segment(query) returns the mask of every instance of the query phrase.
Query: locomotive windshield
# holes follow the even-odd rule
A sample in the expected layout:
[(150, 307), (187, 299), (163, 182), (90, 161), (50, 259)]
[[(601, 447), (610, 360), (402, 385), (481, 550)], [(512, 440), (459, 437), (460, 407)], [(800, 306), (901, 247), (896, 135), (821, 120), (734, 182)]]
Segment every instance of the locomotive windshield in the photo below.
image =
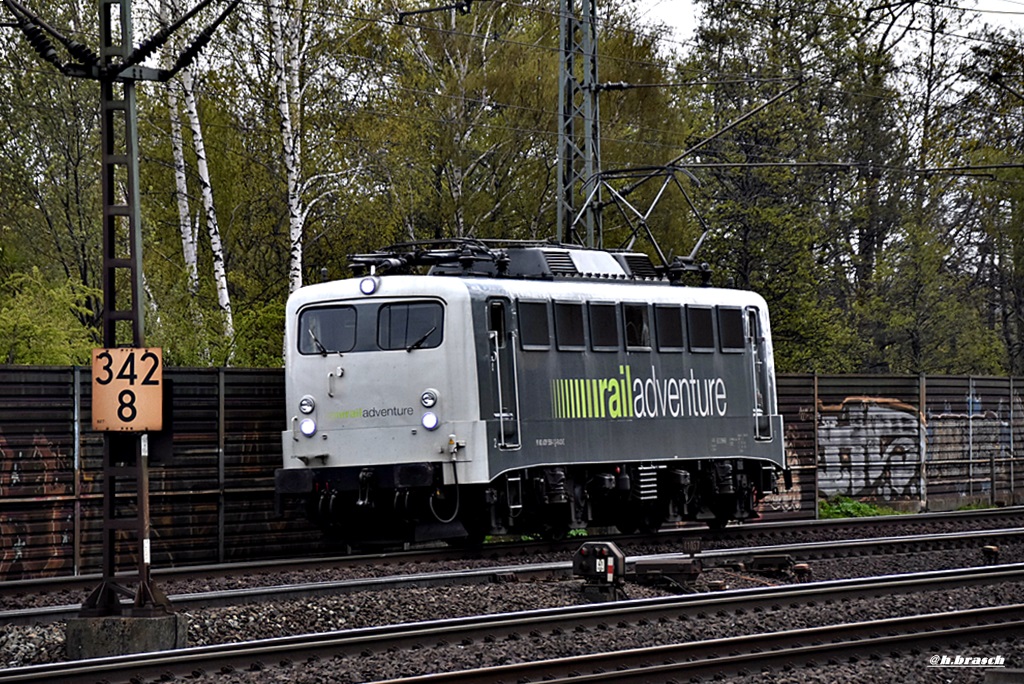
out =
[(307, 308), (299, 314), (298, 329), (298, 350), (305, 355), (369, 351), (430, 349), (440, 346), (443, 338), (444, 309), (440, 302), (429, 300), (396, 302), (363, 302), (353, 305), (338, 305)]
[(441, 305), (435, 302), (404, 303), (390, 304), (379, 307), (377, 334), (379, 347), (386, 350), (403, 349), (409, 351), (422, 348), (432, 348), (440, 345), (442, 336), (443, 311)]
[(304, 354), (314, 354), (341, 353), (351, 351), (355, 344), (357, 315), (356, 308), (352, 306), (338, 306), (304, 310), (300, 315), (299, 324), (299, 351)]

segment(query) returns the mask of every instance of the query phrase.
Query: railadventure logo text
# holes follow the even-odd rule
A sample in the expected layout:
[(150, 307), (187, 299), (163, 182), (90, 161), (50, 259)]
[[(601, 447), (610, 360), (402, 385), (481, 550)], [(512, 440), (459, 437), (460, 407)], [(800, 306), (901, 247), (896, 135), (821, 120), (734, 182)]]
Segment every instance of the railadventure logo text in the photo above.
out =
[(697, 377), (691, 368), (688, 377), (658, 378), (656, 369), (651, 365), (649, 377), (633, 377), (632, 366), (620, 365), (618, 377), (604, 378), (560, 378), (551, 381), (553, 417), (559, 419), (611, 418), (708, 417), (725, 416), (728, 406), (727, 386), (721, 377)]

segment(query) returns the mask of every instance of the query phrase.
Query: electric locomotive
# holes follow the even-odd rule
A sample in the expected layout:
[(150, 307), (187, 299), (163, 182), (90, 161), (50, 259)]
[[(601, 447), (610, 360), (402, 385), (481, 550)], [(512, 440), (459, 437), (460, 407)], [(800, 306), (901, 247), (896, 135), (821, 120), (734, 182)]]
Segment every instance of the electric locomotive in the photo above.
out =
[(654, 530), (666, 523), (697, 519), (718, 528), (730, 521), (757, 518), (757, 502), (776, 489), (777, 475), (785, 469), (782, 420), (778, 412), (768, 311), (764, 299), (750, 291), (683, 284), (688, 273), (707, 271), (685, 258), (657, 268), (643, 253), (598, 250), (547, 243), (486, 243), (477, 239), (404, 244), (350, 258), (355, 277), (303, 287), (289, 297), (286, 313), (285, 352), (287, 423), (282, 434), (283, 466), (274, 473), (278, 498), (303, 498), (309, 515), (332, 537), (350, 544), (480, 539), (493, 534), (538, 534), (555, 538), (588, 526), (614, 526), (624, 531)]

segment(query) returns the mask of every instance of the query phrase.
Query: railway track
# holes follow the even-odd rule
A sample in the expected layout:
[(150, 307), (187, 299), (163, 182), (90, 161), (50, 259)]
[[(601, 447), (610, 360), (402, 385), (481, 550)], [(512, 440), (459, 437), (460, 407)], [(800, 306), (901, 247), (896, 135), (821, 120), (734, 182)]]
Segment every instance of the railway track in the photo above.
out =
[[(567, 560), (517, 565), (490, 565), (477, 568), (446, 571), (417, 572), (327, 581), (309, 581), (175, 595), (169, 597), (176, 610), (184, 611), (238, 605), (245, 603), (306, 599), (358, 592), (391, 590), (415, 587), (436, 587), (526, 581), (568, 580), (572, 578), (572, 561)], [(776, 569), (785, 571), (785, 564), (822, 559), (853, 558), (874, 555), (945, 549), (966, 549), (976, 553), (979, 560), (986, 561), (981, 550), (1024, 539), (1024, 528), (1009, 529), (803, 543), (755, 547), (741, 547), (692, 553), (663, 554), (628, 557), (626, 571), (630, 572), (638, 561), (669, 560), (678, 558), (695, 559), (706, 568), (723, 567), (744, 569), (757, 563), (758, 559), (773, 559), (784, 564)], [(77, 616), (80, 607), (77, 603), (0, 611), (0, 624), (25, 625), (55, 622)], [(580, 546), (578, 542), (573, 545), (573, 552)]]
[[(808, 629), (760, 634), (589, 655), (380, 681), (378, 684), (425, 684), (441, 681), (454, 684), (498, 684), (504, 682), (540, 681), (573, 684), (605, 682), (624, 684), (632, 682), (645, 683), (696, 677), (718, 677), (755, 671), (767, 674), (860, 657), (879, 657), (895, 650), (937, 652), (941, 646), (979, 639), (1024, 635), (1024, 604), (837, 625)], [(922, 667), (929, 661), (921, 658)]]
[[(731, 526), (714, 533), (702, 526), (663, 530), (658, 534), (638, 535), (600, 535), (601, 539), (612, 540), (624, 548), (683, 546), (694, 541), (709, 547), (730, 547), (756, 540), (787, 539), (798, 545), (800, 539), (809, 539), (808, 543), (837, 536), (850, 539), (870, 537), (887, 538), (897, 527), (903, 537), (930, 531), (950, 532), (1005, 529), (1011, 526), (1024, 526), (1024, 506), (1005, 508), (869, 518), (761, 523)], [(506, 542), (486, 545), (483, 549), (474, 551), (449, 548), (425, 548), (366, 554), (312, 557), (223, 564), (154, 568), (152, 572), (155, 579), (162, 584), (201, 578), (230, 578), (245, 576), (271, 575), (312, 568), (342, 570), (365, 573), (369, 567), (379, 574), (405, 567), (429, 566), (455, 561), (468, 561), (498, 565), (519, 558), (534, 558), (539, 555), (567, 555), (575, 551), (586, 538), (576, 538), (560, 541)], [(102, 580), (97, 573), (73, 576), (46, 577), (0, 582), (0, 606), (16, 602), (18, 596), (63, 595), (92, 590)], [(865, 553), (871, 547), (864, 545)]]
[[(218, 673), (297, 667), (382, 656), (401, 661), (401, 653), (418, 653), (416, 662), (425, 662), (424, 653), (430, 650), (429, 662), (438, 662), (438, 652), (566, 637), (588, 641), (594, 635), (605, 636), (605, 642), (617, 643), (616, 633), (627, 633), (646, 625), (696, 624), (711, 615), (728, 615), (740, 625), (757, 622), (738, 618), (764, 611), (797, 611), (817, 603), (846, 604), (849, 600), (925, 592), (948, 592), (972, 586), (1014, 583), (1024, 581), (1024, 563), (928, 573), (728, 591), (716, 594), (686, 595), (368, 628), (145, 654), (0, 670), (0, 682), (97, 682), (147, 681), (170, 676), (190, 677), (198, 681), (215, 681)], [(1024, 604), (993, 608), (974, 608), (941, 613), (763, 633), (754, 630), (732, 637), (623, 650), (606, 648), (576, 657), (523, 662), (444, 674), (443, 680), (463, 682), (535, 681), (552, 677), (586, 681), (643, 681), (654, 673), (659, 681), (670, 676), (698, 675), (753, 667), (777, 667), (816, 658), (846, 657), (852, 653), (872, 653), (879, 649), (926, 648), (969, 638), (1007, 637), (1024, 633)], [(402, 680), (412, 682), (436, 681), (436, 675)]]
[[(449, 571), (412, 572), (337, 580), (253, 586), (237, 589), (173, 595), (169, 598), (177, 610), (219, 607), (249, 602), (289, 600), (374, 590), (496, 583), (510, 581), (566, 580), (572, 577), (572, 562), (568, 560), (517, 565), (486, 565), (478, 568)], [(1006, 529), (788, 544), (756, 547), (740, 547), (691, 553), (644, 555), (627, 558), (627, 570), (640, 560), (691, 558), (700, 561), (704, 567), (742, 567), (767, 558), (802, 562), (821, 559), (853, 558), (871, 555), (956, 548), (977, 550), (994, 547), (1024, 538), (1024, 528)], [(36, 608), (0, 610), (0, 624), (22, 625), (63, 620), (75, 616), (80, 608), (76, 603)], [(201, 569), (196, 575), (190, 569), (184, 576), (206, 577)], [(297, 566), (290, 563), (285, 567), (309, 569), (310, 565)], [(580, 544), (577, 540), (572, 546), (573, 553)], [(263, 569), (268, 572), (277, 566), (270, 565)], [(357, 560), (366, 563), (366, 556)], [(416, 555), (417, 559), (432, 557)]]

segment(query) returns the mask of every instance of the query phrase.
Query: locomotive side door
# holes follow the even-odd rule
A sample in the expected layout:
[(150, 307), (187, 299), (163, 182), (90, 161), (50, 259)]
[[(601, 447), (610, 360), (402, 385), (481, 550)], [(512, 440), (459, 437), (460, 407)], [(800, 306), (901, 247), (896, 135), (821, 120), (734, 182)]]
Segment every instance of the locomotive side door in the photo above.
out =
[(519, 395), (516, 350), (517, 346), (515, 328), (512, 321), (512, 308), (509, 300), (504, 298), (492, 298), (487, 301), (487, 320), (490, 356), (490, 363), (494, 389), (494, 416), (499, 422), (497, 446), (504, 450), (515, 450), (521, 448)]
[(760, 322), (759, 309), (749, 306), (746, 311), (747, 317), (747, 339), (748, 353), (751, 360), (754, 395), (753, 401), (755, 420), (755, 438), (761, 440), (771, 440), (771, 425), (767, 402), (769, 388), (768, 367), (766, 360), (765, 338)]

